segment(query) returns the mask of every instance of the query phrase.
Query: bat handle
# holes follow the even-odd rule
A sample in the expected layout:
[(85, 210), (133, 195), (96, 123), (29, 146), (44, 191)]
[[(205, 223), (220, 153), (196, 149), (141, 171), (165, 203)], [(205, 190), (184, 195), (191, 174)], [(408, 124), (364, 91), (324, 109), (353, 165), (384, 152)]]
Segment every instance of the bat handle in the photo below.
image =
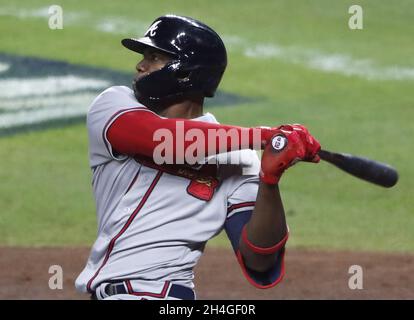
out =
[(321, 149), (318, 153), (318, 154), (321, 159), (329, 162), (343, 160), (344, 158), (341, 154), (335, 153)]

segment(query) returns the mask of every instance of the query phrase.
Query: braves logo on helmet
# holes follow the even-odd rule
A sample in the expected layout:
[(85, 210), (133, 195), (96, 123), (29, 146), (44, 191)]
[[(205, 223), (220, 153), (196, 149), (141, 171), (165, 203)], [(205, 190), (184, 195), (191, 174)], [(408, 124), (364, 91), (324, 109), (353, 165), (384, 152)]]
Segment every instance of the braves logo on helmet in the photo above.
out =
[(156, 30), (158, 29), (158, 25), (162, 22), (161, 21), (157, 21), (153, 23), (145, 33), (145, 36), (154, 37), (156, 34)]

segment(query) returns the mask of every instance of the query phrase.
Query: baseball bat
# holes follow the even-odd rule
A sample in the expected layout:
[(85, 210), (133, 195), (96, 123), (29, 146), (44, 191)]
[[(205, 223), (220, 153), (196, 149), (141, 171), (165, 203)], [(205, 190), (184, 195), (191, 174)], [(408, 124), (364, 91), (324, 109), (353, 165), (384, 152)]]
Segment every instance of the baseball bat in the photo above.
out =
[[(393, 187), (398, 182), (398, 173), (394, 168), (387, 164), (362, 157), (344, 153), (337, 153), (321, 149), (318, 153), (321, 159), (330, 163), (342, 170), (358, 178), (387, 188)], [(279, 152), (287, 146), (288, 140), (284, 134), (278, 134), (271, 138), (271, 144), (275, 152)]]
[(334, 165), (340, 169), (360, 179), (388, 188), (392, 187), (398, 182), (398, 172), (394, 168), (387, 164), (372, 160), (362, 157), (344, 153), (337, 153), (325, 150), (320, 150), (318, 154), (322, 160), (326, 161)]

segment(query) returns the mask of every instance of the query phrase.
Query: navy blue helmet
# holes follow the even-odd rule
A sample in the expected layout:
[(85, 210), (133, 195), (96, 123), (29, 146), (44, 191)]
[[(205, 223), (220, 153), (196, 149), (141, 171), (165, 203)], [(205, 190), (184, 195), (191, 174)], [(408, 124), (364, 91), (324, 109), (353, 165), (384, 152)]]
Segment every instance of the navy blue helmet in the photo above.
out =
[(138, 39), (132, 38), (122, 40), (122, 44), (129, 49), (142, 54), (146, 48), (155, 48), (171, 56), (172, 60), (159, 70), (151, 73), (133, 82), (134, 93), (138, 101), (149, 107), (157, 108), (194, 94), (206, 97), (213, 97), (227, 65), (227, 53), (223, 42), (218, 34), (204, 23), (191, 18), (174, 15), (166, 15), (158, 18), (153, 22), (143, 37)]

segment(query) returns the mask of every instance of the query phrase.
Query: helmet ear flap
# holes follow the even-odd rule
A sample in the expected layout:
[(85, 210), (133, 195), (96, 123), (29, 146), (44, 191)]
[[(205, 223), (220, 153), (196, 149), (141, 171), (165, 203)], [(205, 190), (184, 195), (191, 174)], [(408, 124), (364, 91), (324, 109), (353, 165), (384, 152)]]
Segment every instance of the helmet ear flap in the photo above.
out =
[(184, 67), (183, 63), (180, 61), (175, 60), (175, 61), (170, 62), (168, 66), (163, 68), (168, 69), (177, 81), (179, 83), (184, 83), (190, 81), (191, 79), (192, 70), (188, 68)]
[(188, 70), (177, 70), (176, 74), (175, 75), (179, 83), (185, 83), (190, 81), (191, 79), (192, 71)]

